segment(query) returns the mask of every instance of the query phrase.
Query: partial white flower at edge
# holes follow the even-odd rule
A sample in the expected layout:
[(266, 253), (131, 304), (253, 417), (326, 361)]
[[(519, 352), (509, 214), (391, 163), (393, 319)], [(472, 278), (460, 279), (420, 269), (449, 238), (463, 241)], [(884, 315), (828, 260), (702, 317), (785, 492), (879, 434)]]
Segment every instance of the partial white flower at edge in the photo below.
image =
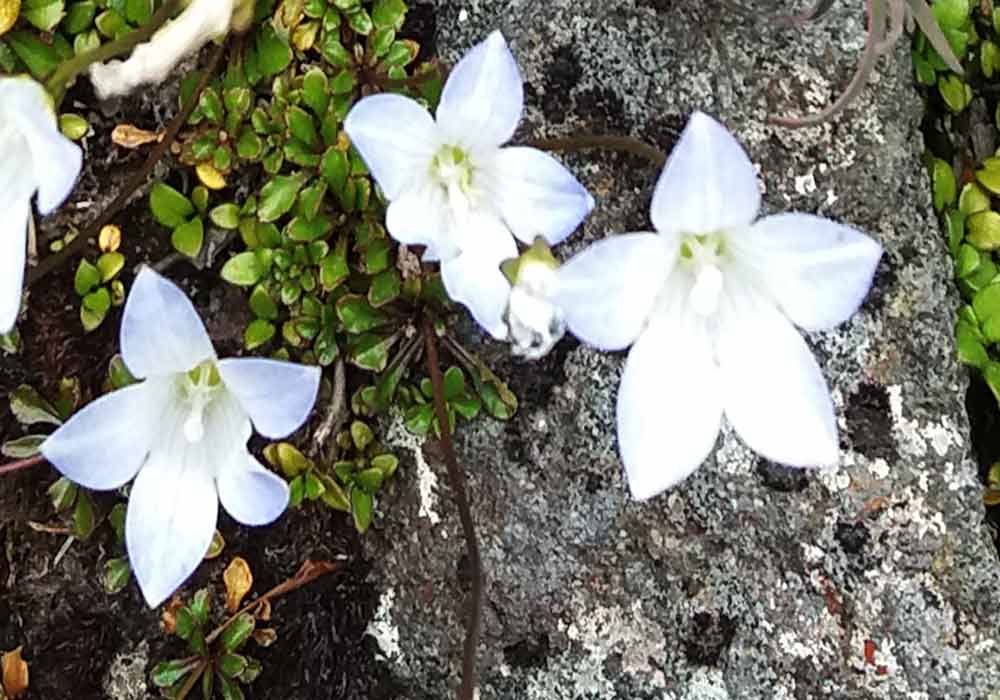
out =
[(227, 33), (234, 18), (234, 12), (240, 13), (249, 0), (191, 0), (183, 12), (158, 30), (149, 41), (136, 47), (127, 61), (113, 60), (103, 64), (95, 64), (90, 67), (90, 79), (100, 100), (115, 96), (127, 94), (142, 84), (157, 84), (166, 79), (174, 68), (182, 59), (198, 50), (209, 41)]
[(546, 153), (528, 147), (500, 147), (513, 136), (523, 110), (523, 87), (518, 67), (502, 35), (496, 31), (461, 59), (448, 76), (435, 117), (414, 100), (393, 93), (365, 97), (352, 108), (345, 121), (345, 130), (390, 202), (385, 223), (390, 234), (402, 244), (427, 246), (423, 260), (440, 261), (443, 281), (450, 297), (466, 306), (484, 330), (501, 340), (508, 335), (503, 318), (511, 287), (500, 270), (500, 262), (517, 256), (515, 237), (529, 246), (538, 234), (553, 246), (569, 235), (595, 205), (593, 199), (566, 168)]
[(632, 495), (646, 500), (683, 480), (703, 462), (714, 447), (723, 415), (747, 445), (768, 459), (791, 466), (835, 466), (839, 460), (837, 425), (826, 381), (796, 325), (808, 331), (828, 329), (850, 318), (868, 293), (883, 248), (860, 231), (816, 216), (792, 213), (757, 219), (761, 199), (754, 168), (742, 147), (721, 125), (703, 113), (694, 114), (674, 148), (655, 189), (650, 214), (657, 233), (628, 233), (601, 241), (570, 260), (560, 271), (554, 301), (563, 309), (569, 329), (582, 340), (605, 351), (631, 347), (617, 397), (617, 436)]
[(545, 356), (564, 335), (566, 327), (562, 311), (553, 301), (559, 278), (557, 261), (543, 240), (537, 238), (535, 243), (516, 260), (502, 266), (512, 284), (505, 319), (509, 332), (512, 354), (531, 360), (535, 360)]
[(69, 479), (93, 490), (116, 489), (135, 477), (129, 497), (125, 528), (129, 560), (145, 599), (152, 608), (160, 604), (190, 576), (205, 555), (215, 531), (219, 502), (235, 520), (247, 525), (262, 525), (274, 521), (288, 506), (288, 488), (284, 480), (261, 465), (246, 449), (252, 426), (267, 438), (283, 438), (305, 422), (314, 404), (320, 381), (320, 368), (255, 358), (219, 359), (194, 307), (179, 287), (145, 267), (134, 282), (124, 310), (120, 336), (122, 356), (132, 374), (145, 381), (101, 397), (76, 414), (41, 445), (41, 454)]
[(74, 186), (82, 165), (82, 150), (62, 135), (59, 129), (51, 98), (41, 85), (28, 77), (0, 77), (0, 213), (0, 335), (14, 327), (20, 307), (26, 255), (28, 222), (31, 212), (31, 199), (36, 190), (38, 211), (43, 215), (51, 213), (64, 201)]

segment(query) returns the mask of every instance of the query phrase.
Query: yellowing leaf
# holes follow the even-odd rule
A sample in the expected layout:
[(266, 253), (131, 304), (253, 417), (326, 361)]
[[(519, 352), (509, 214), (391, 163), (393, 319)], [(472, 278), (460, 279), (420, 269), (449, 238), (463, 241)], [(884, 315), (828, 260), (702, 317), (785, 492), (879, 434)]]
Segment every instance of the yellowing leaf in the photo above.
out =
[(230, 562), (225, 571), (223, 577), (226, 589), (226, 606), (229, 613), (234, 613), (238, 610), (243, 599), (252, 587), (253, 579), (248, 563), (242, 557), (236, 557)]
[(12, 28), (18, 17), (20, 10), (21, 0), (0, 0), (0, 35), (4, 34)]
[(134, 149), (144, 145), (162, 140), (162, 133), (153, 132), (136, 127), (130, 124), (120, 124), (115, 127), (112, 132), (112, 142), (127, 149)]
[(28, 664), (22, 659), (21, 654), (22, 647), (19, 647), (10, 652), (4, 653), (0, 662), (2, 669), (2, 677), (3, 687), (8, 697), (15, 698), (22, 694), (29, 688), (29, 677)]
[(225, 541), (220, 532), (217, 529), (214, 534), (208, 550), (203, 558), (206, 560), (216, 559), (222, 552), (225, 546)]
[(212, 190), (222, 190), (226, 185), (226, 181), (223, 175), (209, 163), (205, 162), (196, 166), (196, 172), (199, 179), (206, 187)]
[(121, 230), (117, 225), (109, 224), (101, 228), (98, 240), (100, 250), (105, 253), (117, 251), (121, 243), (122, 234)]

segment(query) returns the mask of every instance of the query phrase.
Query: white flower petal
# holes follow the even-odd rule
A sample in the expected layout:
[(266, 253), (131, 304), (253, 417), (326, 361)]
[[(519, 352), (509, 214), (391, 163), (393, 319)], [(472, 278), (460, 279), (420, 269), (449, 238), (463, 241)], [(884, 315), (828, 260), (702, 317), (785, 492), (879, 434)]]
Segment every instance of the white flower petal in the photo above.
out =
[(284, 437), (298, 429), (307, 419), (314, 405), (319, 387), (321, 372), (319, 367), (259, 358), (233, 358), (219, 361), (217, 366), (227, 389), (236, 397), (243, 409), (250, 417), (257, 432), (271, 439)]
[(126, 303), (120, 330), (120, 340), (123, 359), (130, 370), (137, 378), (189, 371), (205, 360), (216, 357), (211, 341), (193, 305), (180, 288), (148, 267), (143, 267), (134, 282)]
[(760, 205), (760, 195), (755, 170), (742, 146), (722, 125), (703, 113), (697, 111), (691, 117), (680, 138), (672, 150), (654, 191), (651, 208), (651, 219), (658, 232), (671, 236), (683, 234), (705, 234), (748, 225), (756, 218)]
[(651, 233), (629, 233), (601, 240), (575, 256), (558, 270), (559, 281), (553, 298), (556, 305), (562, 308), (569, 329), (584, 342), (604, 350), (618, 350), (626, 347), (638, 337), (676, 260), (677, 250), (664, 237)]
[(136, 478), (130, 493), (126, 519), (126, 541), (130, 564), (148, 605), (155, 608), (169, 597), (198, 567), (209, 547), (216, 527), (218, 504), (218, 495), (212, 473), (203, 462), (205, 454), (200, 443), (187, 443), (183, 437), (183, 415), (176, 415), (165, 429), (167, 436), (152, 452)]
[(460, 252), (451, 237), (453, 222), (443, 190), (431, 184), (426, 184), (406, 191), (389, 205), (386, 216), (386, 229), (394, 239), (407, 245), (425, 245), (439, 257), (442, 253), (447, 259), (456, 255)]
[[(22, 177), (34, 179), (33, 186), (38, 188), (38, 209), (43, 214), (48, 214), (61, 204), (72, 190), (80, 171), (82, 163), (82, 150), (59, 131), (51, 100), (44, 88), (34, 80), (19, 77), (0, 79), (0, 121), (10, 120), (14, 129), (21, 133), (30, 150), (31, 162), (20, 164)], [(4, 153), (4, 161), (8, 158), (10, 154)]]
[(499, 146), (511, 138), (520, 120), (523, 107), (523, 87), (520, 72), (503, 36), (499, 31), (494, 31), (487, 39), (474, 47), (454, 66), (445, 84), (436, 114), (437, 122), (449, 143), (475, 152)]
[(721, 422), (722, 406), (718, 389), (718, 375), (707, 336), (694, 322), (682, 323), (678, 313), (668, 316), (659, 314), (639, 337), (629, 353), (619, 390), (617, 405), (617, 425), (619, 446), (632, 495), (641, 501), (650, 498), (682, 481), (704, 461), (714, 447)]
[(567, 169), (552, 156), (536, 149), (524, 147), (510, 147), (499, 150), (495, 158), (489, 174), (491, 196), (504, 221), (515, 236), (528, 245), (532, 244), (537, 236), (543, 236), (550, 245), (558, 244), (573, 232), (594, 207), (594, 199)]
[(219, 499), (222, 505), (229, 514), (241, 524), (254, 526), (265, 525), (274, 521), (283, 513), (288, 504), (289, 494), (288, 484), (282, 478), (265, 468), (249, 454), (245, 454), (220, 473), (217, 480)]
[(354, 146), (361, 155), (388, 199), (394, 200), (401, 196), (407, 187), (417, 180), (428, 177), (433, 156), (440, 146), (436, 134), (436, 126), (430, 114), (414, 100), (396, 94), (379, 94), (363, 98), (349, 112), (344, 123), (344, 128)]
[(755, 312), (727, 318), (722, 325), (717, 346), (717, 355), (721, 371), (721, 390), (726, 417), (746, 444), (767, 459), (793, 466), (834, 466), (839, 460), (837, 429), (832, 403), (826, 382), (808, 346), (793, 325), (783, 316), (764, 302), (757, 304)]
[(110, 393), (85, 406), (43, 442), (41, 452), (50, 463), (70, 480), (90, 489), (105, 490), (117, 488), (132, 479), (141, 467), (162, 427), (161, 423), (175, 388), (169, 379), (155, 378)]
[(513, 238), (502, 224), (489, 216), (476, 216), (462, 232), (464, 238), (462, 255), (441, 262), (442, 279), (449, 296), (454, 300), (466, 306), (480, 325), (495, 338), (504, 339), (508, 333), (503, 319), (511, 288), (507, 279), (500, 269), (500, 262), (517, 256), (517, 248)]
[(30, 204), (28, 198), (12, 199), (0, 189), (0, 211), (5, 212), (0, 220), (0, 334), (8, 332), (16, 323), (22, 300), (22, 290), (26, 253), (26, 240), (27, 218), (30, 214)]
[(739, 248), (740, 260), (755, 267), (757, 275), (788, 317), (796, 324), (808, 330), (828, 329), (844, 321), (856, 311), (869, 291), (876, 268), (883, 251), (875, 240), (855, 229), (820, 217), (805, 214), (789, 213), (767, 217), (754, 224), (746, 234), (735, 239), (732, 243)]

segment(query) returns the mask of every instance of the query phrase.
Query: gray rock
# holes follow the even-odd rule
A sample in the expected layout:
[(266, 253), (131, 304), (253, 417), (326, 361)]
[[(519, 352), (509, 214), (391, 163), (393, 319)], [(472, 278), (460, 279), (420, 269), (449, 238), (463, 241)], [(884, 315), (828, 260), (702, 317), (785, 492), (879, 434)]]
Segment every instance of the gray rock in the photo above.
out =
[[(767, 126), (768, 113), (816, 111), (836, 96), (849, 79), (865, 37), (862, 3), (839, 3), (822, 22), (802, 30), (780, 30), (733, 14), (721, 4), (662, 0), (441, 1), (435, 5), (438, 51), (450, 61), (499, 26), (512, 44), (527, 83), (528, 107), (520, 138), (588, 132), (630, 134), (669, 149), (691, 110), (702, 109), (722, 119), (746, 145), (760, 171), (768, 210), (817, 212), (873, 233), (887, 248), (871, 296), (858, 315), (835, 331), (808, 336), (832, 388), (841, 427), (843, 467), (826, 473), (799, 472), (761, 461), (725, 429), (714, 456), (679, 487), (645, 504), (629, 500), (615, 444), (614, 403), (624, 355), (600, 353), (566, 340), (540, 364), (513, 363), (504, 348), (485, 342), (476, 348), (523, 398), (521, 411), (509, 424), (483, 419), (459, 430), (458, 450), (468, 472), (487, 576), (479, 697), (512, 699), (941, 698), (985, 698), (1000, 689), (998, 567), (987, 533), (962, 401), (967, 380), (953, 357), (951, 319), (957, 300), (921, 157), (921, 103), (913, 88), (907, 48), (901, 43), (894, 60), (884, 60), (860, 99), (835, 123), (796, 132)], [(384, 527), (364, 541), (376, 563), (371, 583), (384, 591), (379, 617), (370, 629), (386, 656), (385, 669), (415, 699), (453, 697), (460, 666), (465, 587), (462, 534), (439, 461), (424, 454), (396, 423), (390, 440), (405, 459), (395, 494), (383, 503)], [(586, 226), (558, 251), (564, 257), (611, 232), (649, 229), (648, 204), (657, 170), (634, 156), (593, 152), (566, 158), (599, 201)]]

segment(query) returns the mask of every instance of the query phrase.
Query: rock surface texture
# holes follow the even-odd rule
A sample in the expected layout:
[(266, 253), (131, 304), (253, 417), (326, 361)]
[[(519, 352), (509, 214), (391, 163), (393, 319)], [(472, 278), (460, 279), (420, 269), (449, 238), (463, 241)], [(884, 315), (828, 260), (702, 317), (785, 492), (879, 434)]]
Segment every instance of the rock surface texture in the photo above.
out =
[[(836, 331), (808, 336), (833, 390), (841, 431), (842, 467), (834, 472), (801, 472), (761, 461), (726, 428), (713, 458), (680, 486), (644, 504), (629, 499), (615, 441), (614, 405), (624, 354), (602, 354), (565, 339), (541, 364), (512, 363), (503, 347), (485, 343), (476, 348), (522, 397), (521, 411), (507, 424), (485, 419), (459, 430), (458, 451), (468, 473), (487, 577), (479, 687), (482, 700), (825, 698), (985, 699), (999, 697), (1000, 568), (986, 530), (963, 404), (966, 378), (953, 357), (950, 325), (957, 298), (922, 163), (921, 108), (903, 43), (892, 60), (884, 60), (858, 101), (835, 123), (799, 131), (769, 127), (767, 114), (815, 112), (836, 96), (848, 81), (864, 41), (863, 3), (839, 2), (823, 21), (801, 30), (779, 30), (726, 9), (725, 3), (663, 0), (443, 0), (420, 11), (435, 18), (437, 50), (449, 63), (495, 28), (503, 29), (522, 67), (529, 107), (518, 140), (583, 132), (630, 134), (669, 149), (691, 110), (701, 109), (721, 119), (747, 147), (759, 171), (767, 210), (816, 212), (871, 232), (886, 248), (874, 289), (860, 313)], [(383, 591), (377, 619), (370, 627), (390, 674), (411, 700), (453, 698), (461, 657), (463, 607), (468, 585), (463, 539), (439, 459), (417, 447), (397, 424), (389, 441), (405, 459), (395, 494), (384, 503), (384, 525), (362, 542), (375, 564), (370, 580)], [(557, 251), (564, 257), (613, 232), (649, 229), (648, 206), (657, 170), (632, 155), (593, 153), (565, 159), (599, 201), (585, 227)], [(664, 449), (682, 426), (664, 425)]]

